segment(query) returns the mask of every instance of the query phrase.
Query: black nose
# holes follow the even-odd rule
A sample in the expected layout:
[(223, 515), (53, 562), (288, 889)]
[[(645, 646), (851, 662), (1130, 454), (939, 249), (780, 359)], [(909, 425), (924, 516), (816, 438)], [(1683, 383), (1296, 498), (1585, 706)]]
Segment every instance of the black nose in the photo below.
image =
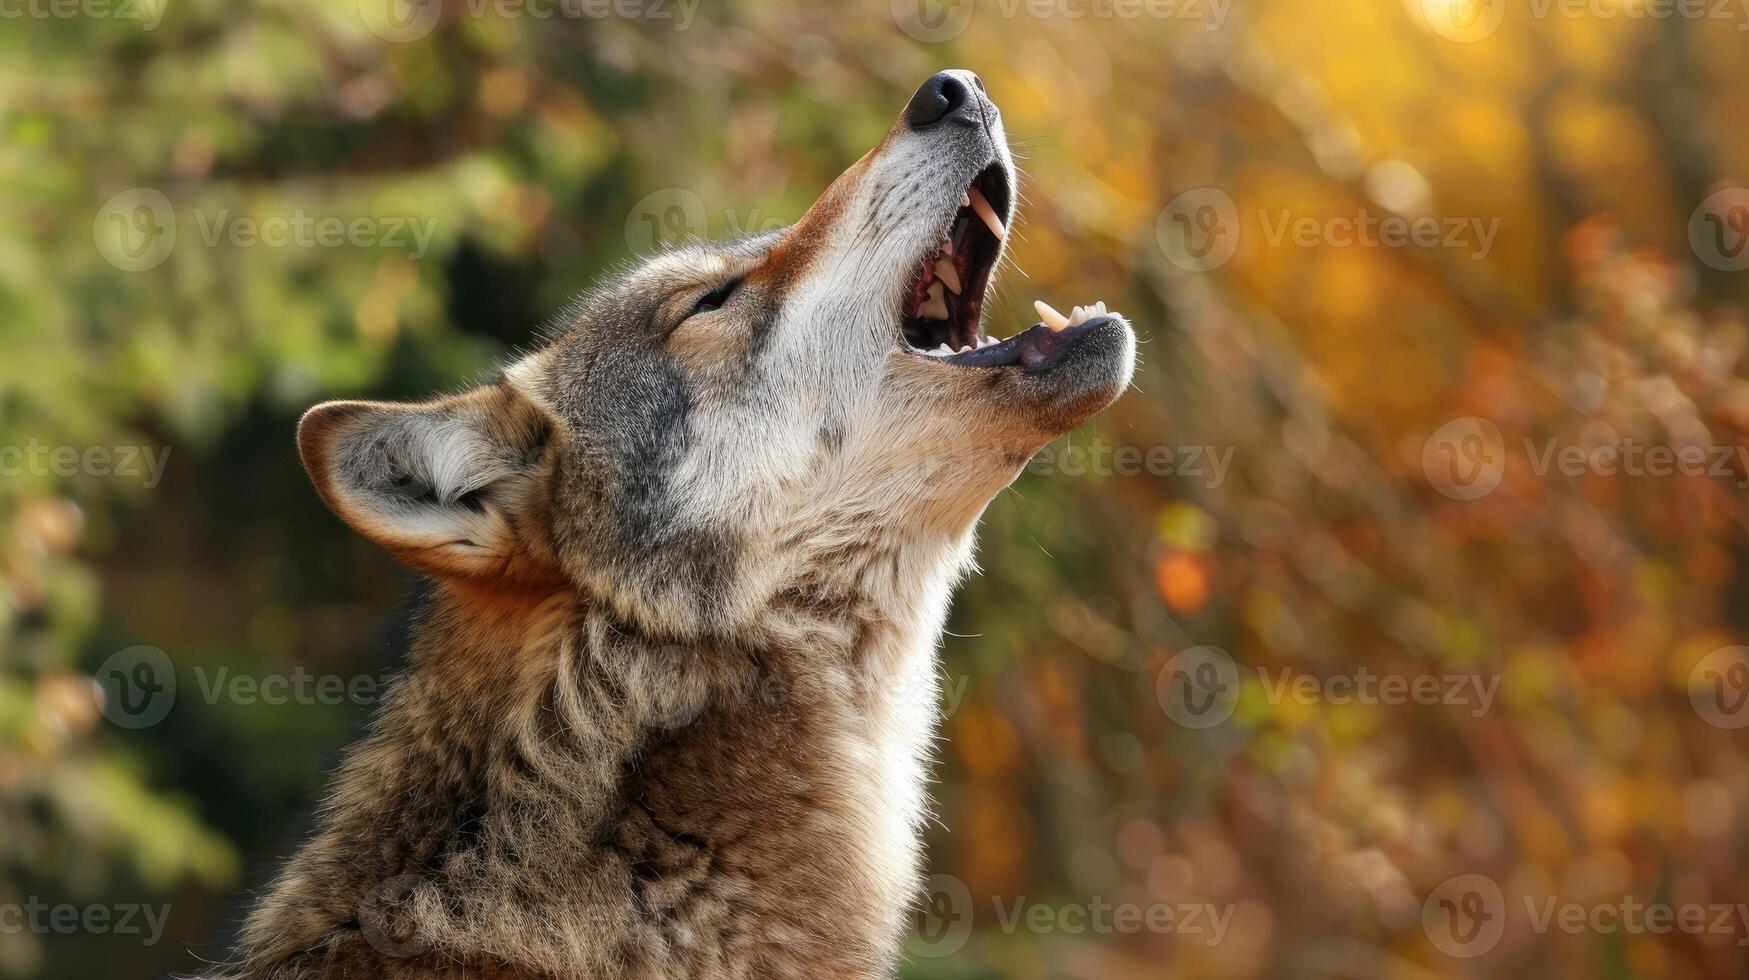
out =
[(969, 72), (942, 71), (927, 79), (912, 97), (905, 110), (905, 116), (912, 129), (921, 130), (948, 120), (961, 124), (978, 125), (981, 120), (977, 97), (968, 86), (968, 82), (982, 88), (982, 82)]

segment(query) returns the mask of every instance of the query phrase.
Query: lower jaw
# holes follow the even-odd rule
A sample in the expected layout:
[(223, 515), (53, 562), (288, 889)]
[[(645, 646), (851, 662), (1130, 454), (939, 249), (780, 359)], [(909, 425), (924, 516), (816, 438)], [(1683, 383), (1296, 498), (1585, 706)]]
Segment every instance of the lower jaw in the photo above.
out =
[(1041, 322), (1026, 330), (994, 344), (959, 354), (938, 358), (945, 363), (968, 367), (996, 368), (1018, 366), (1026, 373), (1036, 373), (1048, 370), (1061, 360), (1080, 338), (1113, 320), (1110, 315), (1093, 317), (1078, 324), (1057, 329)]

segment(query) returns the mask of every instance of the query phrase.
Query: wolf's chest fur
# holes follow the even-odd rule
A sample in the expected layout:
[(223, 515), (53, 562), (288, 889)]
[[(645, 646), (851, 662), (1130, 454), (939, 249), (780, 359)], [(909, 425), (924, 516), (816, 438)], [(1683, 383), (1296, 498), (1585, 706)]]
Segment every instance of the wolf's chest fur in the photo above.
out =
[[(417, 628), (413, 663), (369, 737), (350, 754), (338, 775), (323, 828), (270, 891), (249, 928), (251, 945), (271, 967), (244, 976), (434, 976), (546, 977), (879, 977), (894, 959), (918, 873), (917, 827), (926, 810), (925, 768), (937, 718), (934, 647), (954, 565), (937, 559), (926, 576), (901, 559), (840, 557), (830, 581), (784, 590), (744, 635), (707, 643), (665, 644), (569, 597), (527, 602), (444, 590)], [(847, 579), (865, 586), (857, 594), (838, 591)]]

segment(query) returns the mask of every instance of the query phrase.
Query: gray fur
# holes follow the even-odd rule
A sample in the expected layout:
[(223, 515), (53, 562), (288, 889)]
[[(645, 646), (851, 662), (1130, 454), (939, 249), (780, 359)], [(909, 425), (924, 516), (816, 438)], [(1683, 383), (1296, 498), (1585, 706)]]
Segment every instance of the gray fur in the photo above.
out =
[[(318, 490), (343, 518), (439, 583), (393, 696), (335, 774), (314, 835), (260, 898), (224, 977), (275, 980), (311, 978), (890, 978), (920, 874), (917, 829), (926, 815), (925, 769), (937, 719), (935, 648), (952, 587), (969, 566), (976, 518), (1032, 453), (1112, 400), (1128, 382), (1134, 341), (1122, 321), (1087, 338), (1048, 374), (945, 366), (900, 349), (897, 308), (909, 274), (974, 174), (1007, 154), (996, 109), (985, 103), (985, 129), (915, 134), (900, 124), (793, 228), (737, 243), (691, 245), (645, 262), (574, 306), (560, 335), (482, 389), (420, 406), (338, 402), (311, 410), (299, 443)], [(686, 318), (698, 294), (738, 275), (745, 283), (719, 312)]]

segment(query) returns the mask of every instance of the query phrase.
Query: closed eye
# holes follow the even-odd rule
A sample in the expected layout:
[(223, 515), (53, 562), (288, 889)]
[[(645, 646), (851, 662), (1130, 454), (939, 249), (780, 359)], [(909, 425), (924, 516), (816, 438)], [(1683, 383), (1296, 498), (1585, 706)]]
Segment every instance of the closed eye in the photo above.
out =
[(741, 284), (742, 280), (737, 278), (723, 283), (710, 292), (701, 297), (688, 315), (692, 316), (716, 310), (725, 304)]

